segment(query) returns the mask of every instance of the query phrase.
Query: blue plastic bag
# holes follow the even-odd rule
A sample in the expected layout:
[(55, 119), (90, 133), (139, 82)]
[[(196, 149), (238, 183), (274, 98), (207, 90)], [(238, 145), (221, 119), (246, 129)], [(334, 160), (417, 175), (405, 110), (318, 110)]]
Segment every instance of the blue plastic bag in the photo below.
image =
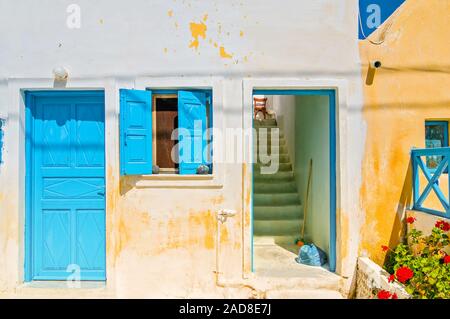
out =
[(326, 253), (319, 248), (317, 247), (313, 244), (308, 244), (310, 245), (304, 245), (300, 248), (299, 252), (299, 256), (296, 259), (297, 262), (303, 264), (313, 266), (321, 266), (325, 264), (327, 260), (327, 258)]

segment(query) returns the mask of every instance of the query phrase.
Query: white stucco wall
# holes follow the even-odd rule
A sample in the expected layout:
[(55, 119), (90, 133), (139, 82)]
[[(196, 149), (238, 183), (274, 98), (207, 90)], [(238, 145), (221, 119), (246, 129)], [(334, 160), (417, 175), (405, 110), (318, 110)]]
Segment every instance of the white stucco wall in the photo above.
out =
[[(356, 262), (359, 233), (359, 202), (355, 196), (359, 190), (365, 131), (361, 113), (362, 101), (357, 33), (357, 0), (277, 1), (273, 0), (219, 1), (105, 1), (0, 0), (0, 24), (8, 31), (0, 33), (0, 117), (6, 118), (5, 135), (5, 162), (0, 172), (0, 253), (8, 258), (0, 258), (0, 291), (14, 291), (23, 284), (24, 174), (24, 106), (20, 91), (24, 89), (105, 89), (106, 104), (107, 222), (107, 292), (116, 296), (224, 296), (214, 283), (215, 255), (218, 245), (214, 241), (216, 230), (215, 212), (222, 208), (234, 209), (238, 214), (223, 226), (220, 252), (222, 276), (229, 280), (241, 280), (249, 275), (249, 183), (251, 179), (247, 165), (233, 164), (220, 165), (212, 181), (196, 181), (119, 178), (118, 155), (118, 88), (173, 87), (193, 86), (213, 88), (215, 97), (214, 110), (222, 113), (217, 127), (251, 127), (251, 87), (293, 87), (338, 88), (339, 144), (338, 181), (338, 273), (350, 278)], [(81, 27), (73, 30), (67, 27), (67, 7), (74, 2), (81, 10)], [(55, 66), (65, 66), (70, 74), (66, 84), (54, 84), (52, 70)], [(189, 47), (194, 39), (189, 23), (206, 25), (205, 38), (198, 36), (198, 48)], [(168, 285), (157, 285), (163, 278)]]
[(284, 133), (286, 145), (288, 150), (290, 159), (292, 164), (295, 165), (295, 129), (296, 125), (295, 118), (295, 96), (283, 95), (272, 95), (271, 98), (271, 102), (272, 108), (276, 115), (277, 123), (280, 129)]
[[(329, 105), (329, 96), (310, 96), (306, 95), (295, 97), (296, 102), (295, 117), (296, 127), (295, 134), (296, 138), (295, 143), (296, 158), (295, 167), (295, 175), (298, 191), (304, 207), (307, 204), (306, 222), (305, 229), (305, 237), (319, 247), (329, 254), (330, 232), (330, 154)], [(306, 201), (306, 196), (308, 185), (308, 179), (310, 167), (310, 160), (312, 160), (311, 178), (308, 203)]]

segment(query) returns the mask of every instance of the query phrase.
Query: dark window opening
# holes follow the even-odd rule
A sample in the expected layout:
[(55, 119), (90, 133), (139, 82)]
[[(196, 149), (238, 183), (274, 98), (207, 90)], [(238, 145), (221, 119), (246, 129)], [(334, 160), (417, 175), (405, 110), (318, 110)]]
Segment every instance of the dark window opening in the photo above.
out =
[[(425, 144), (426, 148), (433, 148), (448, 147), (448, 121), (425, 121)], [(434, 155), (436, 156), (427, 156), (426, 161), (426, 165), (428, 169), (434, 170), (437, 168), (442, 160), (442, 156)], [(444, 173), (447, 173), (448, 169), (445, 169)]]
[(177, 147), (178, 139), (172, 139), (173, 131), (178, 128), (178, 100), (176, 96), (158, 96), (157, 94), (154, 98), (154, 134), (154, 148), (156, 164), (161, 170), (163, 172), (176, 172), (178, 168), (178, 152)]

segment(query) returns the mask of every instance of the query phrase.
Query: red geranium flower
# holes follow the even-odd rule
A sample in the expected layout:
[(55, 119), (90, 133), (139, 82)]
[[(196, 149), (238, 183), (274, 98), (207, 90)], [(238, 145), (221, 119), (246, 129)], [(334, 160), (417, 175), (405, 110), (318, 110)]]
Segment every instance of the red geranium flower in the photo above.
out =
[(415, 222), (416, 218), (412, 217), (408, 217), (406, 220), (407, 223), (409, 224), (413, 224)]
[(440, 221), (436, 222), (435, 227), (442, 229), (444, 231), (449, 231), (450, 229), (450, 223), (446, 222), (442, 220), (438, 220)]
[(398, 269), (397, 268), (396, 275), (397, 279), (402, 283), (404, 283), (410, 279), (414, 276), (414, 272), (409, 268), (405, 266), (402, 267)]
[(384, 245), (381, 246), (383, 252), (387, 252), (385, 251), (389, 250), (389, 247)]
[(450, 255), (448, 255), (444, 257), (443, 261), (445, 264), (449, 264), (450, 262)]
[(388, 291), (384, 290), (380, 290), (377, 295), (378, 299), (389, 299), (391, 297), (391, 293)]
[(398, 299), (398, 297), (396, 293), (393, 294), (391, 299)]
[(390, 283), (394, 281), (395, 279), (395, 275), (393, 274), (391, 274), (388, 279), (389, 284)]

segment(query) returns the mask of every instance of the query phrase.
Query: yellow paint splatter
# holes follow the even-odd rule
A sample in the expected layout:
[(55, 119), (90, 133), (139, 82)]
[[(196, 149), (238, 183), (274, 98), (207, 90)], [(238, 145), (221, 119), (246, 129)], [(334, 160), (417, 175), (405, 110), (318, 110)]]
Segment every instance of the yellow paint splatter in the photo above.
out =
[(218, 46), (217, 42), (214, 42), (214, 47), (217, 48)]
[(178, 30), (178, 26), (179, 26), (177, 22), (174, 23), (176, 29), (177, 28)]
[(200, 37), (204, 39), (206, 38), (206, 34), (207, 26), (202, 22), (198, 23), (192, 22), (190, 24), (190, 29), (193, 39), (188, 47), (197, 49), (199, 45), (199, 37)]
[(164, 53), (168, 53), (168, 48), (164, 48)]
[(99, 21), (100, 24), (103, 24), (104, 22), (103, 18), (102, 20), (101, 18)]
[(223, 58), (232, 58), (232, 55), (226, 52), (224, 47), (222, 45), (219, 49), (220, 57)]
[(247, 56), (244, 56), (243, 58), (244, 62), (247, 62), (248, 60)]
[(243, 37), (244, 35), (244, 33), (241, 29), (240, 33), (240, 37)]
[(203, 21), (206, 22), (208, 18), (208, 14), (205, 14), (203, 17)]
[(172, 17), (173, 15), (173, 10), (169, 10), (167, 13), (169, 17)]

